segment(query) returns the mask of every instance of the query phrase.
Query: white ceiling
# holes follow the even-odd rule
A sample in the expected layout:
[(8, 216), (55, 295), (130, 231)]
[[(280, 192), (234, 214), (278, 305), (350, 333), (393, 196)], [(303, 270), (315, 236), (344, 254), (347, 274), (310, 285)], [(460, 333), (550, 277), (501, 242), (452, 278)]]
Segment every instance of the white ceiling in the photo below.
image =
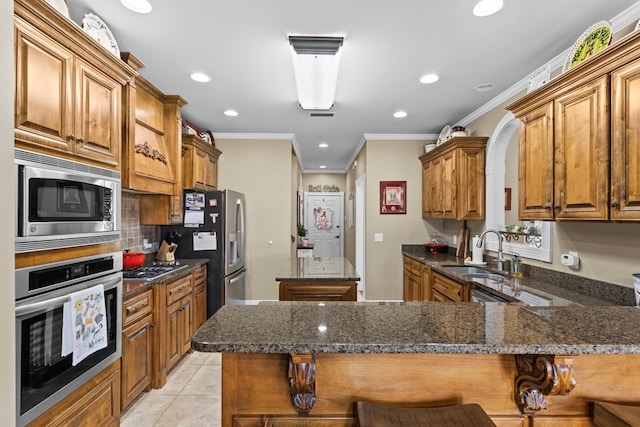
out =
[[(121, 51), (131, 52), (146, 65), (139, 72), (166, 94), (179, 94), (188, 101), (182, 115), (203, 130), (209, 129), (216, 134), (263, 134), (292, 137), (304, 171), (320, 171), (319, 166), (326, 165), (324, 172), (343, 172), (349, 167), (364, 134), (438, 134), (445, 124), (455, 124), (567, 50), (588, 26), (600, 20), (629, 19), (639, 8), (635, 0), (506, 0), (500, 13), (484, 18), (473, 17), (471, 11), (477, 0), (252, 0), (151, 0), (154, 11), (145, 15), (132, 13), (117, 0), (67, 0), (71, 17), (78, 24), (87, 12), (97, 14), (113, 32)], [(287, 35), (343, 35), (344, 41), (333, 118), (311, 117), (297, 106), (295, 84)], [(212, 81), (206, 84), (193, 82), (188, 76), (196, 70), (211, 75)], [(440, 75), (440, 81), (431, 85), (422, 85), (417, 79), (432, 71)], [(479, 93), (472, 89), (483, 83), (495, 83), (495, 90)], [(396, 110), (405, 110), (409, 115), (402, 120), (391, 117)], [(222, 114), (227, 108), (238, 111), (239, 117), (231, 118)], [(320, 142), (328, 142), (329, 148), (319, 149)]]

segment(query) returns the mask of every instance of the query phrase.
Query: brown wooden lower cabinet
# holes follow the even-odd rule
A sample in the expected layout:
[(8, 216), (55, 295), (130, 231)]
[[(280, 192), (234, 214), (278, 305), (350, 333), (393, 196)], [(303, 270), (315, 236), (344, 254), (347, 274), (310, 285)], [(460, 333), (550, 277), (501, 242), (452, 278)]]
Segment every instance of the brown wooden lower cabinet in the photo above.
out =
[(279, 301), (357, 301), (357, 282), (353, 281), (282, 281), (279, 286)]
[(470, 302), (470, 297), (469, 293), (470, 291), (469, 286), (461, 284), (438, 273), (433, 272), (432, 284), (433, 300), (443, 302)]
[(121, 407), (125, 408), (142, 392), (150, 389), (153, 373), (152, 357), (153, 353), (153, 292), (151, 288), (140, 293), (125, 297), (123, 301), (122, 361), (121, 396), (122, 400)]
[(593, 426), (593, 402), (597, 400), (619, 403), (638, 404), (640, 393), (640, 355), (574, 355), (572, 364), (577, 385), (569, 394), (545, 396), (548, 407), (530, 418), (521, 414), (514, 400), (514, 381), (517, 375), (515, 356), (494, 354), (343, 354), (317, 353), (315, 361), (315, 403), (308, 416), (298, 415), (291, 401), (291, 394), (287, 375), (289, 354), (260, 354), (222, 353), (222, 426), (356, 426), (355, 401), (362, 400), (409, 406), (441, 406), (451, 404), (478, 403), (499, 427), (572, 427)]
[(49, 427), (68, 426), (79, 426), (114, 427), (119, 425), (119, 421), (121, 409), (120, 402), (120, 359), (95, 376), (89, 381), (32, 422), (28, 427), (36, 427), (45, 426)]
[(207, 289), (206, 285), (207, 271), (207, 266), (204, 265), (194, 272), (194, 320), (193, 324), (194, 332), (207, 320)]

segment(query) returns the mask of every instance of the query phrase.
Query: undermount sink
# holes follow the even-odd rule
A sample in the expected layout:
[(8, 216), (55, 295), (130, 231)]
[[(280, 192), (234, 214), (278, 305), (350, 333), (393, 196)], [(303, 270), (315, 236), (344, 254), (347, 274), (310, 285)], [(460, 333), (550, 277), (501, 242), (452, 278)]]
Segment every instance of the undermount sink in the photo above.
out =
[(473, 278), (481, 278), (495, 280), (501, 280), (505, 279), (505, 276), (496, 273), (492, 273), (484, 269), (476, 267), (458, 266), (451, 267), (445, 267), (450, 271), (454, 273), (462, 275)]

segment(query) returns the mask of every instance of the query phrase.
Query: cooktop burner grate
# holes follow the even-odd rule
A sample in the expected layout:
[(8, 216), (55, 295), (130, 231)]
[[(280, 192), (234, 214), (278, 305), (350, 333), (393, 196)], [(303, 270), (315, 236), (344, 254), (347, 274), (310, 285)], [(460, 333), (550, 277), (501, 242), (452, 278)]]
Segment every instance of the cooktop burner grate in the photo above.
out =
[(155, 265), (143, 266), (138, 268), (127, 270), (123, 270), (123, 279), (149, 279), (156, 278), (165, 274), (167, 274), (179, 269), (187, 267), (188, 266), (177, 263), (176, 264), (166, 265)]

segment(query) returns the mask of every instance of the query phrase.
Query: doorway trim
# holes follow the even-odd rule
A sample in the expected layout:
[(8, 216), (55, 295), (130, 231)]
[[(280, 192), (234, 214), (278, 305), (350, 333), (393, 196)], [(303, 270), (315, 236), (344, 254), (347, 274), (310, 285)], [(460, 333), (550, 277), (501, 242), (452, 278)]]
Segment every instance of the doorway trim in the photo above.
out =
[(366, 224), (365, 217), (366, 213), (365, 209), (366, 203), (365, 197), (366, 193), (366, 173), (364, 173), (356, 179), (355, 186), (355, 251), (356, 271), (360, 276), (360, 280), (358, 284), (358, 290), (362, 292), (362, 296), (366, 301), (365, 290), (366, 289), (365, 282), (365, 262), (366, 258), (365, 249)]

